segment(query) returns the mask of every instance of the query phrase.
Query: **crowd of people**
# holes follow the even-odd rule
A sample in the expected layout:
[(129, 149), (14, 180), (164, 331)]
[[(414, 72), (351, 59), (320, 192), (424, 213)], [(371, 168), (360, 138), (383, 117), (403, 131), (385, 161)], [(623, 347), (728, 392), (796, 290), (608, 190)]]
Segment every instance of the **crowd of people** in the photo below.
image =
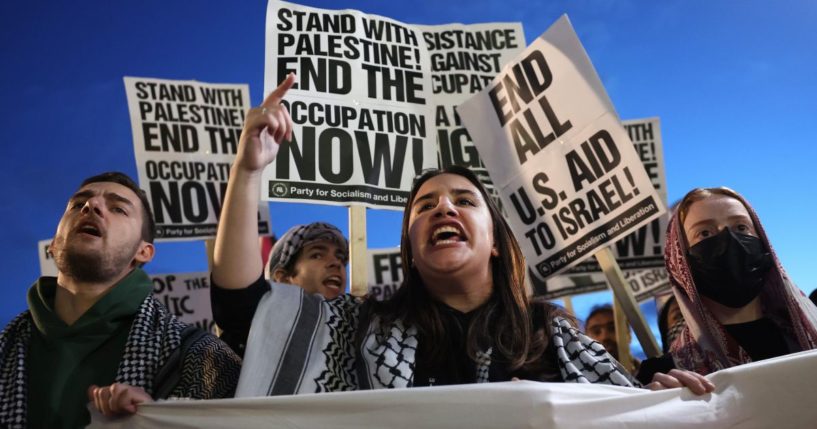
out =
[(292, 122), (281, 101), (295, 80), (291, 75), (259, 105), (248, 112), (231, 173), (215, 243), (211, 293), (214, 318), (223, 332), (219, 338), (178, 322), (151, 294), (151, 281), (141, 267), (153, 258), (153, 218), (145, 195), (132, 180), (116, 172), (89, 177), (70, 198), (50, 248), (60, 272), (56, 278), (41, 277), (28, 292), (29, 307), (0, 333), (0, 422), (3, 427), (80, 427), (90, 422), (86, 401), (105, 415), (132, 414), (142, 402), (171, 397), (205, 399), (525, 380), (606, 384), (655, 390), (682, 387), (702, 396), (715, 388), (705, 376), (720, 369), (817, 347), (817, 309), (786, 276), (753, 209), (740, 195), (726, 188), (694, 189), (678, 204), (669, 224), (665, 256), (674, 294), (659, 313), (665, 356), (635, 362), (637, 378), (618, 363), (612, 309), (599, 308), (586, 319), (586, 335), (573, 315), (549, 302), (529, 297), (525, 287), (526, 265), (516, 238), (478, 178), (464, 166), (426, 171), (415, 179), (403, 215), (400, 245), (404, 283), (391, 298), (382, 302), (345, 294), (348, 241), (335, 226), (321, 222), (293, 227), (274, 245), (266, 268), (259, 255), (256, 214), (262, 170), (275, 159), (279, 141), (291, 138)]

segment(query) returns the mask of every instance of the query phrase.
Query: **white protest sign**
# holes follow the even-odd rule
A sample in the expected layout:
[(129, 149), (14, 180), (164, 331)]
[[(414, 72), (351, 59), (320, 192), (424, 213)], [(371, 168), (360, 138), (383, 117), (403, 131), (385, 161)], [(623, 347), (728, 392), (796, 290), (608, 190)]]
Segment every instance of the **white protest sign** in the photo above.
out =
[(459, 113), (482, 157), (505, 204), (509, 222), (517, 237), (534, 275), (542, 279), (566, 269), (593, 255), (598, 249), (609, 244), (660, 215), (664, 210), (661, 199), (653, 187), (626, 132), (619, 121), (599, 79), (567, 18), (563, 16), (541, 36), (513, 63), (505, 66), (490, 86), (460, 106)]
[(379, 301), (387, 299), (391, 297), (401, 285), (403, 280), (403, 273), (401, 263), (401, 255), (399, 247), (394, 248), (374, 249), (368, 249), (369, 264), (367, 264), (368, 272), (368, 297)]
[[(625, 278), (630, 285), (637, 300), (643, 300), (668, 289), (670, 285), (663, 258), (666, 231), (668, 222), (668, 212), (615, 242), (612, 247), (619, 265), (624, 271)], [(667, 204), (666, 185), (660, 125), (660, 121), (657, 117), (622, 121), (624, 126), (655, 189), (661, 197), (663, 204)], [(607, 283), (596, 260), (589, 259), (544, 282), (538, 282), (532, 279), (534, 289), (538, 295), (551, 299), (567, 295), (587, 293), (607, 289)]]
[(262, 199), (311, 202), (345, 205), (352, 203), (401, 210), (407, 199), (413, 177), (424, 169), (437, 166), (432, 122), (430, 66), (420, 31), (391, 19), (350, 10), (333, 11), (302, 6), (280, 1), (269, 1), (267, 11), (266, 34), (265, 93), (269, 93), (291, 72), (298, 76), (284, 102), (294, 123), (293, 140), (281, 144), (276, 160), (263, 171)]
[(434, 123), (437, 137), (439, 166), (444, 168), (454, 165), (465, 166), (477, 175), (500, 206), (501, 202), (485, 167), (456, 110), (456, 106), (489, 85), (494, 77), (501, 71), (501, 67), (520, 54), (525, 49), (525, 39), (521, 23), (490, 23), (468, 25), (454, 24), (431, 26), (417, 26), (422, 32), (431, 63), (432, 90), (436, 104), (434, 114)]
[[(544, 281), (538, 281), (535, 277), (531, 278), (534, 295), (549, 299), (554, 299), (562, 297), (607, 290), (608, 286), (604, 273), (588, 272), (589, 273), (568, 273), (552, 276)], [(624, 276), (632, 291), (636, 300), (640, 302), (652, 298), (656, 295), (670, 290), (671, 286), (668, 273), (665, 268), (651, 268), (645, 269), (623, 270)]]
[(209, 272), (198, 272), (196, 273), (162, 274), (152, 275), (154, 297), (164, 304), (173, 315), (183, 322), (197, 326), (211, 333), (215, 333), (215, 323), (212, 317), (210, 298)]
[(58, 273), (58, 270), (53, 259), (53, 257), (48, 250), (52, 240), (40, 240), (38, 243), (38, 249), (40, 268), (41, 276), (56, 277)]
[[(156, 220), (157, 240), (186, 240), (214, 238), (231, 165), (235, 156), (245, 114), (250, 104), (248, 85), (210, 84), (198, 82), (130, 77), (124, 77), (140, 186), (146, 191)], [(268, 210), (264, 218), (259, 212), (259, 233), (268, 234), (270, 229)]]

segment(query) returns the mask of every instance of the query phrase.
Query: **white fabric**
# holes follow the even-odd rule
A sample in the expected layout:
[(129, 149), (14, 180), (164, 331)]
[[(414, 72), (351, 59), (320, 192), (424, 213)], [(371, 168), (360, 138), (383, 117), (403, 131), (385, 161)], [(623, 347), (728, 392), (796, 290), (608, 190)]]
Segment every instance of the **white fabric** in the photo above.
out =
[(817, 387), (817, 351), (809, 351), (731, 368), (709, 375), (717, 389), (714, 393), (698, 397), (685, 389), (672, 389), (658, 392), (604, 385), (561, 383), (512, 382), (424, 388), (349, 392), (256, 398), (200, 401), (174, 400), (142, 405), (134, 417), (107, 422), (96, 413), (90, 428), (258, 428), (422, 428), (661, 428), (809, 428), (817, 426), (817, 408), (813, 404)]

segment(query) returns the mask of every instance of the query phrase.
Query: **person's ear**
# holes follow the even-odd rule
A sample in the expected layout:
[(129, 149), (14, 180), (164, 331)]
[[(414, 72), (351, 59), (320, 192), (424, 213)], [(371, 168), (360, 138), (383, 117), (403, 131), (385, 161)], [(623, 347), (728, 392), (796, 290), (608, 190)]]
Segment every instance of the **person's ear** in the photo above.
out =
[(51, 242), (49, 244), (46, 249), (46, 253), (52, 260), (54, 257), (54, 250), (55, 239), (52, 238)]
[(155, 254), (155, 248), (153, 244), (148, 242), (142, 241), (139, 246), (136, 253), (133, 258), (137, 265), (141, 266), (151, 261)]
[(272, 280), (279, 283), (290, 283), (291, 276), (282, 268), (279, 268), (274, 271), (272, 276)]

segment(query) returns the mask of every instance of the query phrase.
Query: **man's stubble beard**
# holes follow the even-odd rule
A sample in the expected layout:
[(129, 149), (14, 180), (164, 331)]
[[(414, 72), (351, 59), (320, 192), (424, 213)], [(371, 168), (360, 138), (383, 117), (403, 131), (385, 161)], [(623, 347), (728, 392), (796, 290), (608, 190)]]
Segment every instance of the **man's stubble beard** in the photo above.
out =
[(79, 282), (92, 283), (104, 283), (112, 280), (122, 272), (131, 263), (140, 243), (136, 243), (133, 247), (115, 250), (108, 252), (95, 250), (91, 251), (81, 251), (69, 245), (63, 245), (61, 250), (54, 255), (54, 261), (59, 271)]

